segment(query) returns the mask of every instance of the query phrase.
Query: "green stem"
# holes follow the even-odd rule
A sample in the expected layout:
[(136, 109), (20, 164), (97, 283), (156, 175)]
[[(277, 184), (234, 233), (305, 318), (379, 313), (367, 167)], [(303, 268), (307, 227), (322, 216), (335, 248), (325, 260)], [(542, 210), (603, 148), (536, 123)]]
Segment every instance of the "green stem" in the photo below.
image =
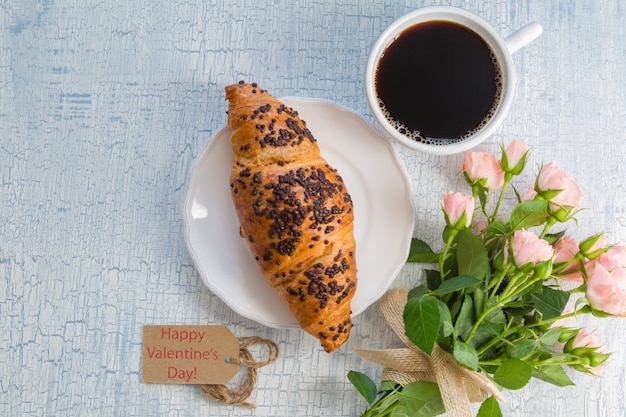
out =
[[(480, 210), (483, 215), (487, 218), (489, 218), (489, 217), (486, 211), (486, 206), (485, 208), (486, 203), (485, 192), (483, 188), (477, 183), (478, 184), (474, 184), (471, 186), (472, 192), (472, 197), (473, 197), (475, 201), (479, 201), (480, 205)], [(480, 196), (479, 194), (480, 191)]]
[(392, 416), (395, 409), (398, 405), (398, 388), (393, 389), (395, 390), (389, 392), (382, 397), (377, 401), (367, 410), (363, 413), (361, 417), (381, 417)]
[(550, 216), (547, 220), (545, 225), (539, 237), (542, 238), (546, 235), (548, 231), (557, 221), (554, 217)]
[(579, 365), (583, 364), (581, 360), (580, 359), (576, 360), (558, 361), (552, 361), (549, 359), (545, 359), (547, 360), (531, 361), (527, 363), (531, 366), (536, 367), (542, 366), (547, 364), (552, 365), (564, 366), (571, 365)]
[(503, 306), (508, 302), (513, 299), (514, 299), (517, 293), (512, 286), (520, 278), (528, 274), (521, 272), (519, 272), (514, 275), (502, 294), (499, 297), (497, 302), (493, 304), (488, 308), (478, 317), (470, 331), (465, 341), (467, 343), (474, 335), (480, 325), (492, 311)]
[(502, 364), (502, 361), (499, 361), (491, 360), (489, 361), (479, 361), (479, 365), (480, 367), (489, 366), (497, 366)]
[(518, 329), (516, 328), (514, 332), (513, 329), (510, 329), (494, 337), (484, 344), (478, 349), (477, 348), (477, 353), (479, 357), (485, 352), (491, 348), (491, 347), (505, 338), (511, 334), (514, 334)]
[(502, 282), (505, 276), (505, 271), (497, 271), (494, 275), (493, 280), (488, 284), (487, 289), (487, 290), (492, 292), (489, 296), (489, 300), (490, 299), (494, 296)]
[(439, 257), (439, 267), (441, 282), (443, 283), (445, 279), (445, 272), (444, 265), (446, 260), (448, 256), (448, 252), (455, 238), (459, 231), (456, 229), (451, 229), (447, 239), (445, 247), (442, 253)]
[(530, 279), (526, 280), (526, 282), (521, 285), (517, 287), (514, 287), (510, 290), (511, 294), (505, 296), (506, 301), (503, 302), (505, 303), (509, 301), (507, 300), (511, 300), (514, 299), (521, 293), (533, 285), (541, 279), (539, 278), (533, 278), (535, 279)]
[(528, 274), (521, 271), (518, 271), (511, 279), (503, 291), (500, 295), (499, 304), (504, 305), (509, 299), (513, 299), (516, 293), (516, 286), (518, 285), (518, 281), (522, 278), (526, 277)]
[(468, 335), (465, 341), (467, 344), (472, 339), (479, 326), (492, 311), (499, 307), (499, 303), (495, 303), (497, 304), (494, 304), (490, 307), (486, 309), (476, 321), (468, 334)]
[(541, 320), (535, 323), (532, 323), (522, 327), (531, 328), (532, 328), (548, 324), (551, 324), (561, 319), (564, 319), (576, 316), (576, 315), (580, 314), (580, 310), (569, 313), (543, 320)]
[(499, 195), (495, 208), (491, 217), (490, 216), (490, 220), (492, 220), (496, 218), (502, 201), (506, 190), (510, 181), (511, 177), (511, 173), (506, 173), (505, 176), (505, 180)]
[(494, 281), (489, 283), (487, 290), (489, 290), (492, 292), (488, 296), (488, 301), (491, 301), (495, 296), (502, 282), (509, 271), (511, 266), (505, 266), (503, 271), (498, 271), (494, 277)]
[(527, 325), (514, 327), (507, 330), (494, 337), (477, 349), (477, 352), (479, 356), (485, 352), (497, 343), (501, 341), (507, 337), (520, 331), (524, 329), (530, 329), (544, 325), (550, 324), (558, 320), (573, 317), (580, 313), (577, 311), (576, 311), (563, 315), (554, 317), (549, 319), (541, 320), (537, 322), (533, 323)]
[[(552, 361), (549, 359), (544, 360), (530, 361), (527, 362), (530, 366), (535, 367), (542, 366), (547, 363), (550, 365), (559, 365), (559, 366), (563, 365), (567, 366), (568, 365), (579, 365), (583, 363), (579, 360), (556, 361)], [(503, 361), (497, 361), (491, 360), (489, 361), (479, 361), (479, 366), (495, 366), (500, 365)]]
[[(581, 271), (584, 264), (583, 259), (578, 259), (575, 255), (571, 260), (560, 263), (553, 268), (553, 274), (558, 276), (563, 273), (570, 273), (577, 272)], [(574, 264), (577, 264), (581, 266), (581, 268), (571, 269), (567, 269)]]

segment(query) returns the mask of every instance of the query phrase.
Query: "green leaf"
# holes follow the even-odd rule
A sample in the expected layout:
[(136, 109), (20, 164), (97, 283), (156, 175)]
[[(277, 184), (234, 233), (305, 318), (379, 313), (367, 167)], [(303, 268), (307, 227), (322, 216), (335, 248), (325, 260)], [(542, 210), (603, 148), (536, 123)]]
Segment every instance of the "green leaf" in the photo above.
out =
[(418, 347), (427, 354), (431, 354), (433, 348), (438, 336), (441, 323), (438, 301), (434, 296), (424, 296), (420, 298), (409, 299), (404, 309), (403, 318), (407, 337)]
[(453, 327), (451, 313), (447, 305), (442, 301), (438, 299), (437, 304), (439, 308), (439, 312), (441, 324), (440, 329), (440, 335), (444, 338), (450, 336), (452, 333), (454, 328)]
[(481, 279), (485, 277), (489, 269), (489, 258), (483, 242), (479, 237), (471, 233), (467, 228), (459, 232), (457, 239), (457, 255), (458, 271), (459, 275), (470, 275)]
[(380, 382), (380, 386), (378, 390), (378, 393), (384, 393), (396, 390), (400, 388), (401, 386), (397, 383), (393, 381), (385, 380)]
[(425, 269), (424, 272), (426, 280), (426, 284), (429, 290), (435, 290), (440, 286), (441, 282), (441, 276), (439, 271), (435, 270)]
[(448, 299), (451, 297), (444, 297), (444, 299), (448, 306), (452, 317), (457, 317), (461, 308), (461, 307), (463, 300), (460, 296), (456, 296), (451, 299)]
[(536, 226), (538, 226), (546, 222), (548, 211), (548, 201), (544, 200), (528, 200), (530, 201), (525, 201), (517, 205), (513, 210), (510, 216), (510, 225), (512, 230), (527, 229)]
[(502, 417), (503, 415), (499, 404), (496, 398), (491, 396), (485, 400), (481, 405), (476, 416), (477, 417)]
[(421, 297), (427, 294), (429, 291), (425, 284), (422, 284), (410, 290), (408, 294), (408, 299)]
[(462, 365), (470, 369), (474, 370), (478, 370), (478, 364), (479, 360), (477, 352), (475, 348), (470, 345), (460, 341), (455, 341), (453, 349), (453, 356), (456, 361)]
[(517, 359), (508, 359), (500, 365), (495, 372), (493, 378), (496, 383), (505, 388), (511, 390), (515, 390), (520, 389), (526, 385), (530, 380), (532, 376), (532, 367), (524, 361)]
[(481, 183), (485, 183), (487, 179), (482, 179), (472, 185), (470, 179), (465, 172), (466, 181), (471, 185), (472, 190), (472, 194), (478, 197), (479, 202), (481, 207), (485, 207), (487, 202), (488, 192), (489, 190), (484, 187)]
[(448, 252), (448, 255), (444, 261), (443, 269), (446, 274), (446, 278), (462, 275), (458, 273), (457, 253), (454, 249), (453, 251)]
[(480, 327), (489, 334), (494, 336), (498, 335), (503, 330), (506, 323), (506, 318), (501, 308), (496, 308), (488, 313), (485, 319)]
[(384, 393), (396, 390), (400, 388), (401, 387), (397, 382), (388, 380), (383, 380), (385, 381), (381, 381), (380, 386), (378, 390), (378, 393)]
[(514, 321), (524, 320), (526, 316), (534, 310), (534, 306), (525, 300), (522, 300), (513, 305), (509, 304), (506, 309), (506, 315), (509, 319), (509, 321), (513, 320)]
[(554, 190), (544, 190), (540, 192), (541, 197), (545, 200), (551, 200), (558, 196), (563, 190), (564, 189), (556, 189)]
[(508, 346), (507, 351), (508, 355), (512, 358), (521, 359), (527, 356), (533, 352), (537, 345), (535, 340), (521, 340), (523, 341), (516, 342)]
[(569, 299), (570, 295), (568, 292), (554, 289), (548, 287), (544, 287), (542, 293), (534, 293), (530, 295), (533, 300), (533, 303), (536, 309), (542, 316), (544, 320), (560, 316), (562, 313)]
[(561, 231), (560, 232), (547, 234), (543, 238), (551, 245), (553, 245), (559, 240), (566, 234), (566, 229), (565, 229)]
[(473, 300), (470, 295), (465, 295), (462, 305), (454, 325), (455, 334), (462, 339), (465, 340), (469, 333), (475, 321)]
[(482, 322), (478, 327), (472, 338), (467, 342), (478, 349), (481, 345), (495, 336), (497, 336), (503, 331), (506, 324), (506, 318), (501, 308), (497, 308), (490, 311)]
[(451, 278), (444, 281), (433, 293), (438, 296), (442, 296), (460, 290), (474, 287), (480, 284), (483, 281), (471, 275), (464, 275)]
[[(367, 411), (371, 415), (373, 410), (375, 415), (380, 412), (385, 412), (389, 413), (389, 410), (393, 410), (397, 406), (398, 398), (398, 394), (401, 387), (399, 389), (392, 391), (388, 392), (384, 395)], [(362, 415), (367, 415), (366, 413)]]
[(508, 231), (506, 224), (503, 222), (498, 220), (490, 223), (483, 229), (483, 233), (489, 234), (490, 235), (494, 234), (501, 235), (506, 234)]
[(453, 228), (447, 225), (446, 225), (443, 230), (442, 233), (442, 240), (447, 243), (453, 231), (456, 233), (458, 233)]
[[(543, 283), (540, 281), (538, 281), (533, 284), (532, 284), (525, 289), (521, 291), (516, 291), (517, 297), (523, 297), (528, 294), (531, 293), (538, 293), (542, 291), (543, 291)], [(530, 263), (526, 264), (529, 265), (533, 265)]]
[(408, 257), (406, 262), (427, 263), (437, 263), (439, 259), (439, 254), (434, 253), (430, 247), (427, 243), (417, 238), (412, 238)]
[(540, 339), (539, 339), (541, 343), (547, 346), (551, 346), (558, 342), (559, 338), (561, 334), (561, 329), (557, 328), (552, 328), (542, 335), (541, 335)]
[(377, 393), (377, 389), (375, 383), (366, 375), (362, 373), (354, 371), (350, 371), (347, 376), (350, 381), (356, 389), (365, 399), (370, 405), (374, 403)]
[(477, 349), (479, 349), (483, 344), (487, 342), (494, 337), (487, 333), (480, 327), (475, 331), (471, 339), (467, 340), (467, 343), (469, 343)]
[(439, 415), (445, 412), (445, 407), (443, 403), (438, 385), (436, 383), (427, 381), (416, 381), (405, 386), (398, 394), (398, 404), (393, 414), (394, 417), (406, 416), (417, 417), (431, 417)]
[(485, 306), (485, 293), (483, 289), (479, 287), (473, 293), (473, 297), (475, 313), (476, 317), (478, 317), (484, 312)]
[(552, 365), (548, 366), (544, 366), (534, 369), (532, 376), (538, 379), (552, 384), (561, 387), (570, 386), (575, 385), (566, 373), (562, 366), (558, 365)]
[[(488, 312), (486, 316), (473, 334), (472, 338), (466, 341), (477, 349), (489, 340), (498, 335), (503, 331), (506, 324), (506, 318), (502, 309), (498, 307)], [(477, 321), (479, 316), (477, 315)]]

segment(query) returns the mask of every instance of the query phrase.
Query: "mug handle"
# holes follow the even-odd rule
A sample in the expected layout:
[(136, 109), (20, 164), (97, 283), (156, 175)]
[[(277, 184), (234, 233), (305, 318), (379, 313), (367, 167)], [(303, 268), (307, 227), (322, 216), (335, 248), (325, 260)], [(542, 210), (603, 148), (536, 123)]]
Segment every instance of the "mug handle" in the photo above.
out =
[(526, 45), (534, 40), (542, 34), (543, 30), (542, 26), (539, 23), (533, 22), (521, 28), (504, 39), (504, 41), (510, 54), (514, 53)]

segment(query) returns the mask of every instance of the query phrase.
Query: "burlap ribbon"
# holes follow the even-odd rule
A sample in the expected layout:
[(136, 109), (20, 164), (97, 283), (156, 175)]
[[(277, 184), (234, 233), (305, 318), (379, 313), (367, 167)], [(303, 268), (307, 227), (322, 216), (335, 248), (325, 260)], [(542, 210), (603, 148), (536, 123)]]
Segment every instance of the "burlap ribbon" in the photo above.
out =
[(401, 288), (392, 292), (381, 301), (381, 310), (383, 315), (388, 323), (406, 346), (405, 348), (378, 350), (355, 349), (360, 356), (367, 360), (383, 366), (382, 380), (393, 381), (403, 386), (416, 381), (430, 381), (438, 384), (448, 417), (472, 417), (471, 402), (483, 402), (490, 393), (499, 400), (505, 399), (496, 386), (484, 375), (461, 366), (449, 353), (435, 345), (431, 356), (421, 350), (410, 341), (406, 335), (404, 326), (403, 315), (404, 308), (407, 302), (408, 293), (406, 289)]
[[(201, 390), (207, 397), (219, 402), (230, 405), (236, 404), (251, 408), (255, 408), (256, 404), (246, 401), (252, 393), (257, 380), (258, 368), (265, 366), (274, 362), (279, 357), (279, 348), (273, 341), (258, 337), (239, 337), (240, 344), (239, 357), (231, 359), (231, 363), (236, 363), (246, 368), (246, 374), (243, 380), (236, 388), (232, 389), (227, 386), (222, 384), (204, 385), (200, 385)], [(268, 350), (268, 358), (258, 362), (247, 348), (253, 345), (265, 345)]]

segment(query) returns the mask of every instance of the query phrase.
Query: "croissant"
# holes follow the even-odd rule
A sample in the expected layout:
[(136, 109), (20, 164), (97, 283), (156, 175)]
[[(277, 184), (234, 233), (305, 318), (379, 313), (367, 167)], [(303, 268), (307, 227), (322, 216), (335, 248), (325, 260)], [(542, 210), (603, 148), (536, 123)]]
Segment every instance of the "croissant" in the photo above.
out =
[(264, 277), (297, 319), (302, 329), (319, 339), (326, 352), (334, 351), (348, 339), (352, 325), (350, 304), (357, 286), (353, 213), (353, 202), (340, 175), (321, 155), (315, 138), (297, 112), (254, 84), (241, 82), (225, 87), (226, 98), (229, 102), (228, 116), (233, 154), (230, 182), (231, 194), (240, 225), (240, 235), (244, 238)]

